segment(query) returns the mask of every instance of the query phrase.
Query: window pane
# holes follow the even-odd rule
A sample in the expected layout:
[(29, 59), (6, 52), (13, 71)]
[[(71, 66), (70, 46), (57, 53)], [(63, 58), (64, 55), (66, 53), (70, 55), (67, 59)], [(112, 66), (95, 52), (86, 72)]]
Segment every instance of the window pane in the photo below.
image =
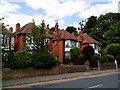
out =
[(71, 59), (71, 57), (70, 52), (65, 52), (65, 58), (67, 58)]

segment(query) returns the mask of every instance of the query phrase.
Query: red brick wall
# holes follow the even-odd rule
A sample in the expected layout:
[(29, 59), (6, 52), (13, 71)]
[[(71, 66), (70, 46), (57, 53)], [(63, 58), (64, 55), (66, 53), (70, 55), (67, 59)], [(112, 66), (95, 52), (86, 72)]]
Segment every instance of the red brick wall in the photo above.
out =
[(14, 42), (14, 50), (17, 51), (21, 48), (22, 48), (22, 46), (26, 43), (25, 36), (26, 35), (19, 35), (15, 37)]
[[(55, 46), (57, 44), (58, 41), (54, 41), (54, 42), (52, 42), (52, 45), (54, 47), (52, 51), (54, 55), (58, 56), (59, 55), (58, 45), (57, 46)], [(55, 47), (54, 46), (55, 46)]]
[(89, 46), (89, 44), (81, 44), (80, 47), (82, 51), (86, 46)]
[[(65, 44), (64, 46), (65, 42), (64, 40), (60, 40), (62, 41), (57, 42), (59, 41), (52, 42), (54, 48), (54, 45), (55, 47), (52, 51), (53, 55), (59, 56), (59, 58), (61, 61), (62, 63), (64, 59), (64, 48)], [(58, 45), (56, 47), (55, 45), (57, 44), (58, 42)]]
[(14, 39), (14, 50), (17, 51), (19, 50), (19, 36), (16, 36)]
[(19, 38), (19, 47), (22, 48), (23, 46), (24, 45), (25, 45), (26, 40), (25, 39), (25, 35), (20, 35)]
[(59, 56), (62, 63), (63, 63), (64, 57), (64, 51), (65, 47), (63, 46), (65, 46), (65, 42), (66, 41), (62, 40), (60, 41), (59, 42), (59, 48), (58, 46), (59, 50), (58, 48), (59, 54)]

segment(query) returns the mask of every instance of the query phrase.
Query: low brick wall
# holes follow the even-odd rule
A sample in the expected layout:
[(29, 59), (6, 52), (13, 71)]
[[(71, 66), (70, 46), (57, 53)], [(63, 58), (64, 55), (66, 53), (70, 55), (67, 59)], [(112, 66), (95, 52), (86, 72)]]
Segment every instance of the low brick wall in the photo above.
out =
[(40, 76), (53, 75), (65, 73), (70, 73), (79, 72), (83, 72), (87, 71), (86, 66), (87, 65), (75, 65), (71, 66), (67, 65), (65, 65), (61, 66), (54, 67), (51, 69), (42, 69), (28, 68), (20, 70), (16, 70), (7, 68), (4, 68), (2, 71), (2, 79), (7, 79), (16, 78), (31, 77)]
[(100, 69), (102, 70), (111, 69), (115, 69), (116, 67), (114, 63), (109, 63), (105, 64), (100, 64)]

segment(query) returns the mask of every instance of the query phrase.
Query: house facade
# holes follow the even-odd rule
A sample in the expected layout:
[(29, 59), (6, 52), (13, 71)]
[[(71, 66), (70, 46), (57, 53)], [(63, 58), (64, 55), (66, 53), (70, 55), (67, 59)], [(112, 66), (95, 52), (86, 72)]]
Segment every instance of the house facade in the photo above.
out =
[(2, 52), (5, 52), (6, 53), (10, 51), (14, 51), (14, 42), (13, 29), (11, 26), (9, 29), (4, 28), (2, 32), (2, 37), (1, 35), (2, 38), (1, 40), (2, 44), (1, 42), (2, 47), (1, 45), (2, 49)]
[[(49, 48), (50, 53), (51, 53), (61, 60), (62, 63), (64, 63), (64, 60), (67, 58), (71, 59), (70, 50), (71, 48), (76, 47), (80, 48), (82, 51), (85, 47), (92, 46), (94, 48), (94, 52), (97, 54), (101, 54), (99, 53), (100, 49), (101, 43), (100, 43), (92, 38), (86, 34), (82, 32), (79, 33), (81, 34), (77, 37), (76, 37), (73, 32), (72, 34), (63, 29), (61, 30), (60, 31), (59, 26), (57, 22), (55, 25), (53, 34), (50, 33), (50, 30), (49, 25), (47, 25), (46, 30), (46, 37), (45, 42), (48, 42), (49, 44), (48, 48)], [(18, 22), (16, 25), (16, 30), (14, 34), (15, 34), (14, 41), (14, 50), (15, 52), (19, 50), (23, 46), (26, 44), (27, 45), (32, 49), (33, 40), (34, 39), (27, 36), (27, 35), (31, 33), (31, 29), (32, 23), (29, 23), (24, 26), (21, 28), (20, 29), (20, 25)]]

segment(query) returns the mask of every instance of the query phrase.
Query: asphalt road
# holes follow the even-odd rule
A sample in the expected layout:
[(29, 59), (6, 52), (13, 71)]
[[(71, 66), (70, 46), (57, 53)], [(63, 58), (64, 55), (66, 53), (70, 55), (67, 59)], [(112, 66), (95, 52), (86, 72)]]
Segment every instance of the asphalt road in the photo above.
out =
[(56, 82), (55, 81), (43, 84), (30, 86), (28, 87), (24, 87), (27, 88), (81, 88), (81, 90), (85, 90), (95, 88), (119, 88), (120, 90), (120, 77), (119, 79), (120, 72), (119, 74), (117, 73), (110, 73), (112, 74), (105, 75), (101, 75), (97, 76), (99, 75), (95, 75), (87, 77), (86, 77), (75, 79), (63, 80)]

